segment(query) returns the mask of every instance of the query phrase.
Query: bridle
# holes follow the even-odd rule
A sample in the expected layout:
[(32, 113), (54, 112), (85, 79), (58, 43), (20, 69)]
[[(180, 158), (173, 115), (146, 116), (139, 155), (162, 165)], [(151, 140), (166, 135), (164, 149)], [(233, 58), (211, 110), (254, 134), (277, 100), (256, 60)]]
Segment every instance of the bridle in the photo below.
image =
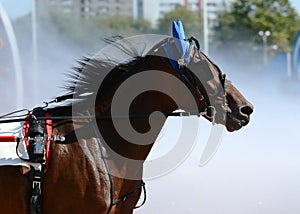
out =
[[(169, 53), (173, 53), (177, 50), (174, 47), (174, 38), (167, 38), (157, 44), (158, 45), (149, 52), (157, 52), (161, 49), (164, 49), (165, 54), (170, 61), (171, 65), (176, 72), (179, 79), (187, 85), (191, 89), (195, 89), (196, 93), (204, 108), (198, 114), (200, 116), (204, 116), (210, 119), (214, 125), (215, 122), (217, 111), (216, 107), (210, 103), (210, 98), (215, 101), (218, 97), (222, 97), (222, 102), (220, 108), (224, 116), (227, 110), (226, 88), (232, 83), (226, 79), (226, 74), (222, 74), (222, 72), (217, 65), (214, 64), (205, 54), (201, 52), (200, 47), (200, 43), (195, 37), (191, 37), (186, 40), (190, 44), (188, 49), (183, 56), (176, 60), (174, 60), (174, 55)], [(212, 72), (209, 66), (205, 60), (201, 56), (202, 53), (210, 63), (214, 65), (218, 73), (218, 77), (220, 82), (220, 85), (215, 93), (210, 93), (205, 90), (208, 100), (205, 97), (204, 93), (199, 89), (199, 84), (203, 85), (193, 72), (189, 68), (190, 62), (186, 63), (186, 59), (194, 59), (198, 55), (199, 63), (206, 67), (205, 71), (206, 70)], [(197, 109), (192, 112), (193, 115), (197, 114)], [(166, 58), (165, 56), (160, 58)]]

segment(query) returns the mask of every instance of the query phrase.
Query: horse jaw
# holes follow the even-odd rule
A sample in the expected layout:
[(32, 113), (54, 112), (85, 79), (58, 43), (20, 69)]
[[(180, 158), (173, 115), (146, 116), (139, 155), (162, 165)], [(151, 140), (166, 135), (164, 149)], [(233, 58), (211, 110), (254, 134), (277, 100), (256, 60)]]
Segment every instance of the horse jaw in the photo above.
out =
[(253, 112), (254, 111), (254, 107), (241, 93), (236, 87), (231, 84), (226, 88), (226, 96), (228, 104), (228, 108), (229, 107), (231, 111), (226, 113), (226, 121), (225, 125), (228, 131), (231, 132), (236, 131), (247, 125), (250, 121), (250, 116)]

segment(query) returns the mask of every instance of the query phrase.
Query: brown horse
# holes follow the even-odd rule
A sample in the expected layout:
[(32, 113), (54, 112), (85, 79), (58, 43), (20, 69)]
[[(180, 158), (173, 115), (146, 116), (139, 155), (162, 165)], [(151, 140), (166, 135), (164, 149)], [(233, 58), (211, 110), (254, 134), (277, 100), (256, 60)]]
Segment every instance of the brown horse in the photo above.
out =
[[(114, 56), (117, 60), (110, 59), (106, 53), (102, 55), (80, 61), (80, 66), (76, 68), (69, 86), (69, 93), (56, 99), (57, 105), (46, 110), (53, 116), (53, 134), (65, 137), (65, 142), (52, 143), (49, 165), (42, 187), (42, 205), (43, 213), (90, 213), (119, 213), (123, 214), (132, 213), (139, 200), (144, 187), (143, 179), (143, 164), (153, 145), (167, 117), (175, 115), (174, 111), (180, 109), (201, 115), (211, 121), (225, 125), (229, 131), (236, 131), (249, 122), (249, 117), (254, 108), (235, 87), (222, 75), (221, 70), (200, 51), (198, 45), (193, 45), (189, 52), (189, 62), (185, 64), (180, 64), (178, 71), (174, 66), (180, 57), (176, 51), (175, 43), (173, 38), (167, 38), (158, 43), (145, 54), (139, 54), (136, 45), (129, 41), (122, 42), (114, 41), (108, 50), (114, 49)], [(1, 202), (0, 213), (29, 213), (29, 203), (32, 190), (28, 176), (20, 175), (18, 167), (0, 167), (0, 198)], [(124, 61), (118, 59), (120, 53), (132, 57)], [(175, 56), (172, 60), (166, 52), (167, 45)], [(196, 43), (190, 40), (191, 45)]]

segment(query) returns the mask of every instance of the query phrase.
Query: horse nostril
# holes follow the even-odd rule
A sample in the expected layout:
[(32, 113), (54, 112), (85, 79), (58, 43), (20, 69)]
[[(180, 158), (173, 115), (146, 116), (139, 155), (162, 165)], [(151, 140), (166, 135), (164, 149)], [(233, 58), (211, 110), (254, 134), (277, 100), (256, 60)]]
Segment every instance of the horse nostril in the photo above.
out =
[(253, 108), (250, 106), (247, 105), (240, 108), (240, 113), (244, 114), (245, 115), (250, 116), (253, 112)]

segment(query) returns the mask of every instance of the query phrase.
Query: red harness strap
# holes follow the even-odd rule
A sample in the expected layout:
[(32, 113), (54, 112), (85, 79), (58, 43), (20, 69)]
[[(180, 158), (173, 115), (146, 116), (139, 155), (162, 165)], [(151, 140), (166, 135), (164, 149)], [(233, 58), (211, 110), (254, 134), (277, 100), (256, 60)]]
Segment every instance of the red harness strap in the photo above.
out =
[(17, 137), (15, 136), (0, 136), (0, 142), (17, 142)]
[[(23, 134), (24, 138), (28, 138), (29, 128), (29, 119), (31, 116), (29, 113), (26, 117), (26, 119), (23, 126)], [(27, 151), (29, 151), (29, 141), (27, 140), (26, 139), (25, 144)]]
[[(45, 121), (46, 127), (46, 133), (48, 137), (52, 137), (52, 121), (53, 120), (49, 119)], [(48, 169), (50, 157), (50, 140), (47, 140), (46, 143), (46, 170)], [(46, 112), (45, 115), (45, 117), (51, 117), (51, 114), (50, 114)]]
[[(28, 137), (29, 125), (29, 120), (30, 116), (29, 113), (26, 117), (26, 119), (23, 125), (23, 134), (24, 138), (27, 138)], [(21, 174), (29, 175), (29, 172), (31, 171), (28, 171), (24, 172), (23, 167), (20, 167), (20, 170)], [(24, 142), (28, 153), (29, 150), (29, 141), (27, 140)]]

